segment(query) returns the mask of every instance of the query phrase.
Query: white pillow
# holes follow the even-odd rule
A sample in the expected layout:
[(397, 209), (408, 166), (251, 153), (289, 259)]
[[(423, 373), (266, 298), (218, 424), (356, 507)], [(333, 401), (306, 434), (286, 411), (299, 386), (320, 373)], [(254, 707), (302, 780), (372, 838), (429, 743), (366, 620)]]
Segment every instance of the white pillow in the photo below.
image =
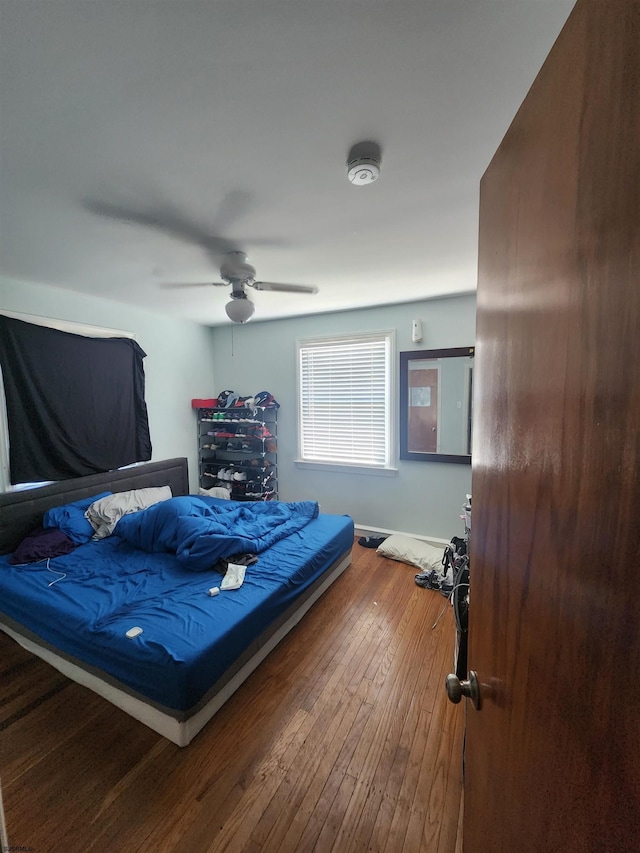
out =
[(120, 518), (124, 515), (144, 509), (157, 503), (172, 498), (172, 492), (170, 486), (144, 488), (117, 493), (93, 502), (86, 511), (85, 516), (95, 531), (93, 539), (105, 538), (111, 534)]
[(417, 567), (424, 571), (434, 570), (442, 571), (442, 559), (445, 547), (440, 548), (416, 539), (398, 534), (391, 534), (377, 549), (377, 553), (394, 560), (404, 562)]
[(227, 488), (221, 486), (216, 488), (215, 486), (208, 489), (203, 488), (199, 488), (198, 495), (221, 499), (230, 499), (230, 490)]

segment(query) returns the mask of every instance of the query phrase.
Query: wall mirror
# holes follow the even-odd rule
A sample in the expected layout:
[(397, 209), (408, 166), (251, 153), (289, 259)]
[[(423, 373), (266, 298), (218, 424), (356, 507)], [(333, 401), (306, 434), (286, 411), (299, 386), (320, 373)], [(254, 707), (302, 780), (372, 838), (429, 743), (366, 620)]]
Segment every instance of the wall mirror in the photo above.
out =
[(474, 347), (400, 352), (400, 460), (448, 462), (471, 464), (471, 452), (473, 411), (473, 377)]

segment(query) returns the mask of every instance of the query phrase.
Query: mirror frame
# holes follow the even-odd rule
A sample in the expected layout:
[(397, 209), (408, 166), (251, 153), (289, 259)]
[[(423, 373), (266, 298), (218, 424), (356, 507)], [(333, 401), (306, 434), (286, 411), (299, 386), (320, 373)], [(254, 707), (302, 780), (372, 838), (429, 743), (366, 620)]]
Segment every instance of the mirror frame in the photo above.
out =
[(400, 397), (399, 402), (400, 424), (400, 460), (435, 462), (466, 464), (471, 465), (471, 454), (455, 454), (409, 451), (408, 446), (408, 419), (409, 383), (409, 361), (423, 360), (431, 361), (438, 359), (461, 357), (475, 357), (475, 347), (459, 347), (459, 348), (420, 350), (400, 352)]

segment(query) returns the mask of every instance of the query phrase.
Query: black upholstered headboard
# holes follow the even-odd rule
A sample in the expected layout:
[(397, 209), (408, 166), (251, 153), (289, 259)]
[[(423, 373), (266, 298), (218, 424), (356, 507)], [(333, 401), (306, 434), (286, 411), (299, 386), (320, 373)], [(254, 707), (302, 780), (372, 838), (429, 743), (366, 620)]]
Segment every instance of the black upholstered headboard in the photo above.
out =
[(186, 457), (147, 463), (120, 470), (90, 475), (17, 492), (0, 493), (0, 554), (11, 553), (24, 537), (42, 522), (42, 516), (50, 508), (86, 498), (103, 491), (121, 492), (136, 489), (169, 485), (174, 496), (189, 494), (188, 466)]

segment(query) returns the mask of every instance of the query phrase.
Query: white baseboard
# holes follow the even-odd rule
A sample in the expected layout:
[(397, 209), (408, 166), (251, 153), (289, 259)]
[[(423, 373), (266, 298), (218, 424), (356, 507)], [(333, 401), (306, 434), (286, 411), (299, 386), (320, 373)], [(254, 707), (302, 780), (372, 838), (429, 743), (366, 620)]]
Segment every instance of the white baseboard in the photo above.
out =
[(450, 539), (445, 539), (400, 531), (362, 525), (355, 522), (355, 536), (389, 536), (393, 534), (398, 534), (409, 537), (432, 544), (436, 547), (445, 546), (450, 543)]

